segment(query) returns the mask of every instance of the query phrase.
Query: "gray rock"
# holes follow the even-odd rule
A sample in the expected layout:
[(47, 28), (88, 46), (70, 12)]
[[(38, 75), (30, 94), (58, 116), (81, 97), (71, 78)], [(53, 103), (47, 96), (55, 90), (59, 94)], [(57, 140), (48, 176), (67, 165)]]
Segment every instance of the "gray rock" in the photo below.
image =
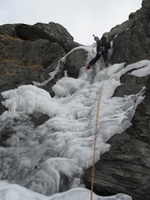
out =
[(64, 66), (64, 70), (67, 70), (68, 74), (68, 76), (76, 78), (79, 76), (79, 72), (81, 67), (85, 66), (86, 63), (85, 62), (87, 58), (87, 54), (86, 50), (81, 47), (82, 48), (78, 48), (71, 52), (71, 54), (70, 52), (66, 58), (66, 60)]
[(142, 3), (142, 7), (145, 8), (150, 8), (150, 1), (148, 0), (143, 0)]
[[(150, 185), (148, 184), (150, 180), (150, 174), (149, 176), (150, 168), (150, 160), (149, 156), (150, 152), (149, 144), (139, 140), (132, 138), (126, 133), (119, 135), (115, 135), (110, 141), (111, 147), (110, 151), (106, 153), (102, 156), (100, 161), (96, 164), (95, 169), (94, 190), (95, 192), (102, 195), (112, 195), (120, 192), (128, 194), (132, 196), (134, 200), (149, 200), (150, 194)], [(91, 175), (91, 168), (84, 174), (84, 180), (86, 180), (86, 186), (90, 189)]]
[(131, 63), (144, 59), (150, 59), (150, 48), (149, 50), (150, 42), (150, 10), (149, 1), (143, 1), (142, 5), (143, 7), (139, 10), (134, 13), (130, 14), (129, 19), (129, 20), (111, 29), (109, 34), (111, 39), (113, 40), (113, 48), (112, 63), (118, 63), (122, 62)]
[(9, 35), (13, 37), (17, 37), (16, 38), (18, 37), (15, 29), (16, 25), (19, 25), (17, 24), (3, 24), (5, 25), (1, 25), (0, 28), (0, 34), (5, 35)]
[(79, 44), (73, 41), (73, 38), (65, 28), (59, 24), (52, 22), (48, 23), (50, 24), (39, 23), (32, 25), (20, 24), (15, 27), (16, 32), (19, 38), (23, 39), (24, 40), (29, 40), (33, 41), (39, 39), (45, 39), (51, 41), (49, 42), (54, 42), (59, 44), (66, 52), (68, 52), (72, 49), (77, 46), (79, 46)]
[(53, 60), (59, 59), (66, 54), (65, 53), (65, 52), (61, 46), (57, 43), (51, 42), (48, 40), (43, 39), (39, 39), (34, 41), (25, 41), (18, 38), (6, 37), (4, 35), (2, 39), (0, 39), (0, 49), (1, 51), (0, 58), (2, 61), (7, 60), (13, 60), (23, 65), (41, 65), (45, 68), (47, 67), (55, 61)]

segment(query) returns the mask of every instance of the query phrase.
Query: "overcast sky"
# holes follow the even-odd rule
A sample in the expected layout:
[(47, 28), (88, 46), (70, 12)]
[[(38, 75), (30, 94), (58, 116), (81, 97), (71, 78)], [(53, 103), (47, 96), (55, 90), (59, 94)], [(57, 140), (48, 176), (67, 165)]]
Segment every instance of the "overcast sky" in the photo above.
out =
[(141, 8), (142, 0), (0, 0), (0, 25), (10, 23), (24, 23), (33, 25), (38, 22), (48, 23), (51, 22), (55, 22), (60, 24), (65, 27), (68, 31), (74, 38), (75, 41), (86, 45), (93, 43), (92, 34), (98, 35), (100, 38), (104, 32), (108, 32), (113, 27), (127, 20), (130, 13), (134, 12)]

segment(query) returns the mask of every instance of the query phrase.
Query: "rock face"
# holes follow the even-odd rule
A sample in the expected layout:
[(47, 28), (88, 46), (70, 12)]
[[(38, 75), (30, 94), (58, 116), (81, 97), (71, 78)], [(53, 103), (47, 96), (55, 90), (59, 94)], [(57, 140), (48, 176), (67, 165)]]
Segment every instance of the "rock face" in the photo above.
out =
[[(53, 96), (52, 86), (61, 78), (64, 76), (64, 70), (68, 70), (68, 75), (76, 78), (78, 77), (80, 68), (82, 67), (85, 61), (87, 56), (87, 52), (82, 48), (78, 48), (74, 51), (70, 52), (72, 49), (81, 45), (76, 42), (74, 42), (73, 38), (64, 27), (56, 23), (51, 22), (48, 24), (38, 23), (34, 25), (18, 24), (8, 24), (0, 26), (0, 52), (1, 50), (0, 59), (0, 93), (7, 90), (16, 88), (21, 85), (28, 84), (33, 84), (33, 81), (41, 83), (49, 78), (49, 73), (55, 70), (58, 65), (60, 65), (60, 70), (55, 76), (52, 81), (49, 82), (45, 85), (39, 87), (41, 87), (49, 92)], [(35, 126), (44, 122), (47, 118), (47, 116), (35, 115), (37, 116), (31, 116), (32, 121)], [(0, 141), (1, 145), (5, 143), (5, 138), (2, 136), (5, 135), (7, 140), (12, 131), (10, 126), (8, 130), (4, 130), (4, 135), (3, 132)], [(1, 105), (2, 99), (1, 93), (0, 95), (0, 115), (4, 112), (5, 108)], [(66, 56), (65, 62), (58, 63), (63, 56)], [(67, 52), (68, 54), (66, 57)]]
[(60, 59), (62, 57), (68, 52), (72, 49), (77, 46), (79, 46), (79, 44), (73, 41), (73, 38), (68, 32), (65, 28), (58, 24), (52, 23), (52, 22), (48, 24), (46, 24), (38, 23), (32, 26), (30, 25), (22, 24), (6, 25), (0, 26), (0, 45), (1, 53), (0, 58), (7, 59), (16, 59), (26, 65), (30, 64), (39, 64), (46, 68), (56, 60)]
[[(38, 23), (32, 26), (24, 24), (8, 24), (0, 26), (0, 48), (1, 52), (0, 57), (0, 66), (1, 70), (0, 77), (0, 92), (4, 91), (5, 89), (9, 89), (14, 88), (22, 84), (28, 84), (33, 82), (31, 81), (36, 81), (41, 82), (48, 78), (49, 72), (54, 71), (58, 63), (59, 59), (66, 55), (66, 53), (75, 47), (80, 45), (72, 40), (73, 38), (64, 27), (58, 24), (52, 22), (47, 24)], [(58, 77), (63, 77), (59, 75)]]
[[(58, 24), (52, 22), (47, 24), (38, 23), (32, 26), (24, 24), (8, 24), (0, 26), (0, 52), (1, 50), (0, 59), (0, 92), (10, 89), (15, 88), (23, 84), (33, 84), (32, 81), (41, 82), (49, 78), (49, 73), (55, 70), (59, 60), (64, 56), (65, 56), (67, 52), (71, 50), (75, 47), (80, 46), (79, 44), (73, 41), (73, 38), (64, 27)], [(51, 93), (52, 93), (51, 87), (55, 84), (58, 79), (64, 76), (64, 69), (63, 65), (60, 71), (53, 80), (43, 88), (46, 89)], [(0, 113), (2, 113), (4, 109), (0, 102)], [(2, 100), (1, 95), (0, 96), (0, 100)]]
[[(112, 195), (121, 192), (128, 194), (132, 196), (134, 200), (144, 200), (144, 199), (148, 200), (150, 196), (148, 181), (149, 183), (149, 175), (148, 175), (150, 167), (149, 163), (150, 163), (149, 155), (150, 151), (149, 145), (137, 139), (130, 137), (127, 133), (123, 133), (123, 134), (115, 136), (111, 139), (110, 143), (112, 146), (110, 151), (101, 157), (101, 161), (96, 164), (95, 176), (94, 189), (95, 192), (102, 195)], [(85, 174), (89, 180), (89, 171), (91, 172), (90, 168)], [(86, 185), (90, 189), (90, 181), (86, 181)]]
[(36, 40), (31, 42), (32, 41), (25, 41), (18, 38), (13, 38), (6, 36), (3, 37), (2, 36), (0, 41), (1, 53), (0, 58), (2, 61), (11, 60), (18, 61), (18, 64), (20, 61), (20, 64), (25, 65), (40, 65), (44, 67), (42, 68), (46, 68), (55, 61), (53, 60), (58, 60), (58, 58), (60, 58), (65, 55), (65, 52), (62, 47), (57, 44), (59, 43), (53, 43), (47, 40), (41, 39)]
[(118, 36), (113, 39), (113, 45), (114, 49), (112, 59), (112, 63), (121, 62), (131, 63), (144, 59), (150, 59), (150, 47), (149, 49), (150, 43), (150, 5), (149, 1), (143, 1), (142, 6), (142, 8), (135, 13), (133, 13), (129, 16), (129, 20), (120, 25), (113, 28), (110, 32), (110, 36), (113, 37), (116, 35)]
[(76, 78), (79, 76), (79, 72), (80, 68), (86, 65), (87, 53), (85, 50), (86, 49), (80, 48), (79, 48), (75, 50), (69, 54), (68, 55), (66, 58), (66, 60), (64, 66), (64, 70), (67, 70), (68, 74), (68, 76)]
[(150, 6), (150, 1), (148, 0), (143, 0), (142, 5), (144, 8), (149, 8)]
[(58, 24), (51, 22), (48, 24), (38, 23), (32, 26), (31, 25), (21, 24), (16, 26), (15, 29), (18, 36), (18, 37), (23, 39), (24, 40), (29, 40), (33, 41), (39, 39), (44, 39), (49, 40), (49, 41), (58, 43), (66, 52), (68, 52), (75, 47), (80, 45), (73, 41), (73, 38), (64, 27), (59, 24)]

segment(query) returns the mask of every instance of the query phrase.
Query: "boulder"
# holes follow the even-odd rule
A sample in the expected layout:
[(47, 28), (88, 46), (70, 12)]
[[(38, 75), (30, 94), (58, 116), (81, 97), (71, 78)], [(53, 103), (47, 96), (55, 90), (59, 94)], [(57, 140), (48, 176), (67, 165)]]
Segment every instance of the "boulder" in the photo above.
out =
[[(100, 195), (107, 196), (119, 193), (125, 193), (131, 195), (134, 200), (149, 200), (150, 194), (150, 188), (149, 184), (150, 178), (149, 171), (150, 173), (150, 160), (149, 156), (150, 152), (149, 144), (146, 143), (137, 139), (133, 138), (126, 133), (122, 133), (121, 135), (116, 135), (109, 141), (111, 145), (110, 151), (101, 156), (101, 160), (97, 163), (95, 167), (94, 192)], [(84, 175), (84, 182), (87, 188), (90, 188), (91, 178), (91, 167)]]
[(88, 55), (86, 50), (84, 48), (80, 47), (78, 48), (77, 48), (70, 52), (66, 57), (65, 63), (64, 66), (64, 70), (67, 70), (68, 76), (76, 78), (78, 78), (80, 70), (81, 67), (85, 66), (86, 62), (85, 64)]
[(142, 4), (142, 8), (134, 13), (130, 14), (129, 19), (129, 20), (120, 25), (117, 26), (111, 29), (110, 33), (109, 33), (111, 38), (113, 38), (113, 50), (112, 61), (110, 62), (115, 63), (126, 62), (127, 64), (131, 63), (136, 62), (143, 59), (150, 59), (150, 48), (149, 50), (150, 42), (150, 14), (150, 10), (149, 1), (144, 0)]
[(29, 40), (33, 41), (39, 39), (45, 39), (51, 41), (49, 42), (54, 42), (59, 44), (66, 52), (68, 52), (72, 49), (77, 46), (79, 46), (79, 44), (73, 41), (73, 38), (65, 28), (59, 24), (52, 22), (48, 23), (50, 24), (39, 23), (32, 25), (20, 24), (15, 27), (16, 32), (19, 38), (23, 39), (24, 40)]
[(148, 0), (143, 0), (142, 3), (142, 7), (145, 8), (150, 8), (150, 1)]
[(7, 60), (15, 60), (19, 63), (23, 65), (41, 65), (45, 68), (47, 67), (54, 62), (54, 60), (59, 59), (66, 54), (65, 53), (65, 52), (61, 46), (57, 43), (51, 42), (48, 40), (43, 39), (39, 39), (34, 41), (25, 41), (21, 39), (8, 36), (2, 36), (0, 39), (0, 47), (1, 51), (0, 58), (2, 61)]
[(5, 25), (1, 25), (0, 28), (0, 34), (2, 35), (6, 35), (9, 36), (7, 35), (14, 37), (18, 38), (16, 37), (18, 37), (15, 29), (16, 25), (19, 25), (17, 24), (3, 24)]

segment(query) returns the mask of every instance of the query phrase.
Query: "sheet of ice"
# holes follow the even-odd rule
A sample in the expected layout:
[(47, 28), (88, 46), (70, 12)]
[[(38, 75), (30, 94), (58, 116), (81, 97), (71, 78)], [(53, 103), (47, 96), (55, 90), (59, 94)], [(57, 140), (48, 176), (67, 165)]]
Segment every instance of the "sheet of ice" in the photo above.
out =
[(135, 70), (130, 73), (131, 75), (139, 77), (144, 77), (150, 75), (150, 62), (149, 65), (138, 70)]
[[(120, 77), (124, 74), (129, 71), (135, 70), (134, 73), (138, 74), (137, 73), (139, 74), (139, 71), (136, 70), (142, 68), (141, 69), (143, 72), (143, 69), (145, 72), (145, 69), (144, 69), (145, 67), (148, 68), (148, 67), (150, 64), (150, 60), (141, 60), (141, 61), (131, 64), (128, 65), (128, 67), (125, 67), (124, 70), (123, 70), (119, 73)], [(145, 76), (149, 75), (145, 73)], [(149, 73), (147, 69), (146, 71), (147, 72)], [(143, 75), (144, 77), (144, 74)]]
[[(7, 141), (6, 147), (0, 147), (1, 164), (0, 179), (6, 179), (10, 181), (21, 185), (45, 195), (50, 195), (58, 192), (63, 185), (62, 181), (65, 177), (68, 181), (65, 189), (69, 189), (73, 187), (81, 187), (80, 178), (83, 171), (92, 165), (93, 147), (95, 124), (96, 120), (97, 102), (99, 95), (101, 95), (101, 100), (99, 112), (96, 152), (96, 160), (97, 162), (102, 154), (109, 150), (110, 145), (107, 142), (114, 134), (121, 133), (131, 125), (131, 120), (134, 115), (136, 107), (144, 98), (144, 88), (137, 94), (118, 98), (112, 96), (115, 90), (120, 84), (120, 76), (132, 69), (136, 70), (144, 68), (149, 65), (149, 61), (140, 61), (140, 62), (124, 67), (124, 63), (114, 65), (110, 66), (106, 77), (106, 69), (99, 71), (97, 66), (87, 71), (83, 68), (78, 79), (66, 77), (57, 82), (53, 89), (56, 95), (53, 99), (48, 92), (35, 86), (29, 85), (21, 86), (14, 90), (10, 90), (2, 93), (4, 100), (3, 105), (9, 109), (0, 116), (1, 130), (8, 124), (12, 124), (12, 135)], [(35, 128), (30, 121), (29, 115), (37, 113), (47, 114), (50, 118), (43, 124)], [(68, 200), (71, 193), (64, 193), (53, 196), (53, 200), (60, 199)], [(79, 192), (77, 189), (74, 196), (74, 200), (78, 199)], [(107, 198), (115, 200), (122, 198), (116, 196)], [(15, 193), (17, 199), (19, 194)], [(103, 84), (103, 90), (100, 89)], [(9, 192), (6, 194), (9, 196)]]
[(70, 94), (72, 94), (78, 90), (84, 85), (86, 84), (85, 80), (71, 78), (65, 77), (61, 79), (59, 79), (57, 84), (52, 87), (54, 88), (52, 88), (55, 93), (56, 96), (61, 97), (66, 96)]
[[(50, 197), (39, 194), (35, 192), (33, 192), (27, 189), (15, 184), (10, 184), (4, 181), (0, 181), (0, 199), (3, 200), (71, 200), (69, 199), (76, 200), (90, 200), (90, 196), (91, 194), (90, 190), (83, 188), (74, 188), (69, 190), (69, 191), (57, 194), (50, 196)], [(129, 195), (123, 194), (122, 193), (109, 197), (102, 197), (93, 193), (93, 200), (132, 200), (132, 199)]]
[(56, 103), (55, 103), (53, 99), (47, 91), (44, 91), (44, 90), (32, 85), (22, 85), (16, 89), (3, 92), (2, 95), (3, 97), (7, 99), (3, 104), (8, 109), (10, 113), (21, 112), (29, 114), (36, 112), (34, 111), (39, 112), (45, 114), (46, 114), (49, 116), (53, 116), (57, 113), (58, 107)]

